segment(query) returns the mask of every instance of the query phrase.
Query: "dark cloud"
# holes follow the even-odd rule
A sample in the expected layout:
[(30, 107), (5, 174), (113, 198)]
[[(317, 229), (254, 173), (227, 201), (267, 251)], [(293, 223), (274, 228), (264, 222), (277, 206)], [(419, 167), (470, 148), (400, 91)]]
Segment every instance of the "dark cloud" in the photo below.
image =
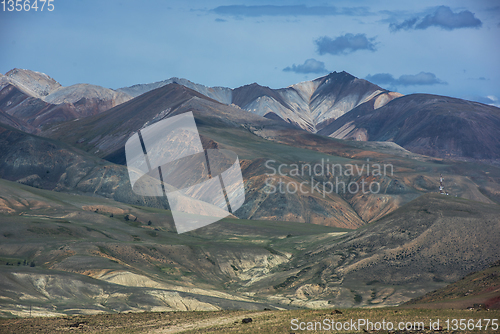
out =
[(320, 55), (326, 54), (326, 53), (335, 55), (342, 54), (348, 54), (359, 50), (363, 50), (376, 51), (375, 37), (371, 38), (367, 38), (365, 34), (352, 34), (348, 33), (332, 39), (326, 36), (321, 37), (314, 42), (317, 46), (317, 50)]
[(451, 9), (450, 7), (445, 6), (441, 6), (436, 8), (433, 12), (423, 17), (416, 17), (408, 19), (400, 23), (391, 23), (389, 27), (392, 32), (401, 30), (420, 29), (426, 29), (433, 26), (448, 30), (452, 30), (462, 28), (478, 28), (482, 26), (482, 21), (475, 17), (475, 14), (467, 10), (455, 13)]
[(422, 85), (426, 85), (447, 84), (447, 83), (437, 78), (435, 74), (427, 72), (421, 72), (415, 75), (401, 75), (398, 79), (394, 78), (391, 74), (387, 73), (381, 73), (372, 75), (368, 75), (365, 79), (371, 82), (379, 85), (390, 86), (405, 86)]
[(372, 14), (367, 7), (346, 7), (338, 8), (334, 6), (313, 6), (309, 7), (304, 5), (283, 5), (285, 6), (267, 5), (249, 6), (243, 5), (231, 5), (227, 6), (220, 6), (211, 10), (220, 15), (251, 17), (270, 16), (333, 16), (337, 15), (356, 16), (364, 16)]
[(314, 59), (308, 59), (303, 63), (305, 64), (297, 65), (293, 64), (291, 67), (287, 67), (282, 70), (286, 72), (305, 73), (324, 73), (329, 71), (327, 70), (326, 70), (324, 62), (318, 61)]
[(412, 19), (408, 19), (400, 23), (391, 23), (389, 26), (390, 30), (393, 32), (395, 32), (401, 30), (405, 30), (414, 29), (418, 19), (416, 18), (410, 18)]

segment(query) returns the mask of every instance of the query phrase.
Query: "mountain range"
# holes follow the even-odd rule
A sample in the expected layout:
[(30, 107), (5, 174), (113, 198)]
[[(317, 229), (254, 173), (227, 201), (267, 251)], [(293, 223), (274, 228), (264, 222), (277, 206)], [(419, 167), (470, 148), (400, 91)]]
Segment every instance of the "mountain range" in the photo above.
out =
[(327, 76), (293, 85), (282, 89), (273, 89), (261, 86), (255, 83), (232, 89), (221, 87), (207, 87), (193, 83), (185, 79), (173, 78), (163, 81), (150, 84), (139, 85), (118, 89), (118, 91), (123, 92), (135, 97), (157, 88), (173, 83), (182, 85), (224, 104), (234, 104), (247, 111), (269, 118), (280, 118), (298, 127), (314, 133), (322, 128), (332, 120), (336, 119), (356, 107), (368, 101), (373, 100), (375, 109), (384, 105), (393, 99), (402, 95), (398, 93), (389, 92), (365, 80), (356, 78), (345, 72), (338, 73), (334, 72)]
[(15, 121), (10, 121), (11, 126), (15, 124), (17, 128), (34, 133), (38, 133), (40, 129), (49, 124), (71, 120), (99, 113), (131, 99), (128, 95), (98, 86), (86, 84), (80, 84), (64, 87), (56, 81), (45, 74), (27, 70), (13, 69), (0, 77), (0, 119), (5, 119), (10, 116), (14, 117)]
[(5, 123), (22, 130), (38, 134), (48, 124), (62, 122), (97, 114), (150, 91), (171, 84), (179, 84), (222, 104), (236, 106), (244, 110), (270, 119), (284, 121), (306, 131), (335, 138), (359, 141), (384, 141), (393, 142), (412, 152), (437, 157), (497, 163), (500, 158), (500, 145), (494, 134), (500, 123), (499, 108), (479, 103), (453, 98), (424, 94), (413, 94), (403, 97), (400, 93), (388, 91), (363, 79), (359, 79), (345, 72), (334, 72), (311, 81), (306, 81), (281, 89), (272, 89), (255, 83), (232, 89), (224, 87), (207, 87), (179, 77), (148, 84), (140, 84), (115, 90), (87, 84), (79, 84), (64, 88), (55, 80), (44, 74), (27, 70), (13, 69), (0, 78), (0, 117)]
[[(25, 315), (28, 305), (34, 304), (38, 314), (61, 314), (156, 310), (189, 310), (395, 306), (443, 287), (472, 272), (482, 270), (499, 260), (500, 214), (500, 179), (498, 133), (500, 108), (454, 98), (422, 94), (400, 96), (342, 71), (278, 90), (253, 84), (234, 89), (202, 86), (181, 78), (113, 90), (84, 84), (64, 87), (43, 73), (15, 69), (0, 78), (0, 273), (3, 277), (0, 306), (4, 315)], [(231, 217), (190, 233), (176, 234), (167, 200), (162, 198), (134, 195), (128, 180), (124, 144), (131, 135), (161, 119), (192, 111), (204, 148), (232, 149), (239, 157), (247, 200)], [(325, 162), (345, 166), (392, 165), (385, 174), (293, 174), (294, 166), (314, 166)], [(331, 182), (376, 182), (380, 187), (378, 192), (320, 192), (311, 184)], [(271, 186), (306, 183), (305, 192), (267, 192)], [(449, 197), (438, 194), (441, 175)], [(282, 175), (273, 175), (271, 167), (284, 166)]]

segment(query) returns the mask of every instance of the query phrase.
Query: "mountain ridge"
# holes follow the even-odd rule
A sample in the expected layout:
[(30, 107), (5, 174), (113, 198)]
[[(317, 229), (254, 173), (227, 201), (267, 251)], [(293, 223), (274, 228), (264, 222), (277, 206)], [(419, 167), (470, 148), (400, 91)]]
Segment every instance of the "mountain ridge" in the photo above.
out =
[(6, 113), (30, 125), (30, 128), (19, 125), (19, 129), (28, 130), (32, 133), (39, 133), (43, 127), (55, 123), (97, 114), (131, 99), (132, 98), (124, 93), (98, 86), (86, 84), (78, 84), (65, 87), (46, 74), (29, 70), (24, 70), (15, 68), (0, 77), (0, 109)]
[[(331, 120), (339, 117), (353, 108), (376, 97), (380, 97), (377, 104), (378, 108), (401, 94), (390, 92), (363, 79), (359, 79), (344, 71), (342, 72), (333, 72), (327, 75), (310, 81), (306, 81), (289, 86), (285, 88), (274, 89), (254, 83), (232, 89), (223, 87), (208, 87), (194, 83), (186, 79), (172, 78), (166, 80), (148, 84), (142, 84), (116, 89), (135, 97), (144, 93), (171, 83), (178, 83), (225, 104), (234, 104), (250, 112), (269, 118), (274, 118), (278, 117), (307, 131), (316, 132)], [(385, 98), (380, 98), (381, 94)]]
[(487, 159), (496, 160), (500, 159), (500, 142), (495, 134), (500, 128), (500, 108), (483, 104), (450, 97), (428, 94), (411, 94), (393, 100), (381, 107), (373, 110), (371, 105), (374, 100), (359, 106), (332, 122), (320, 131), (319, 134), (341, 139), (369, 141), (392, 141), (412, 152), (431, 156), (461, 159)]

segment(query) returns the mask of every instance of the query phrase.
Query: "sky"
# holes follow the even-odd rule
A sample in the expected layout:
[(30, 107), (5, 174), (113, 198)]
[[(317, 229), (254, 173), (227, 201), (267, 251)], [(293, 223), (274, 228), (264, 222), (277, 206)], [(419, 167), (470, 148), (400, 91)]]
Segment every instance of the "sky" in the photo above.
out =
[(0, 72), (4, 74), (14, 68), (24, 68), (45, 73), (66, 86), (79, 83), (90, 83), (114, 89), (141, 83), (147, 83), (178, 77), (208, 86), (237, 87), (255, 82), (273, 88), (280, 88), (322, 76), (334, 71), (344, 71), (402, 94), (429, 93), (462, 98), (500, 106), (500, 0), (391, 1), (385, 0), (318, 1), (226, 0), (183, 1), (171, 0), (52, 0), (54, 11), (40, 11), (41, 1), (38, 10), (11, 12), (0, 3)]

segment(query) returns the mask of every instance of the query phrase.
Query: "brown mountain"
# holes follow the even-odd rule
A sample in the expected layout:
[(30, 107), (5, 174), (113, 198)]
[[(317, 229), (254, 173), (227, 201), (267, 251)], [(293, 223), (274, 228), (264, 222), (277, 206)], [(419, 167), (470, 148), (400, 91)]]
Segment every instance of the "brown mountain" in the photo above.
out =
[[(237, 153), (240, 158), (246, 190), (246, 202), (236, 213), (239, 218), (307, 222), (341, 227), (354, 228), (377, 219), (426, 192), (437, 191), (440, 172), (445, 174), (451, 194), (489, 203), (498, 193), (500, 172), (494, 167), (478, 170), (468, 164), (448, 165), (442, 161), (413, 154), (394, 144), (351, 142), (332, 139), (300, 130), (285, 122), (268, 119), (228, 105), (222, 104), (184, 86), (176, 84), (169, 84), (139, 96), (123, 104), (98, 115), (60, 124), (44, 132), (46, 136), (60, 140), (115, 163), (125, 164), (124, 145), (133, 132), (168, 116), (189, 111), (193, 112), (205, 147), (227, 148)], [(357, 193), (352, 194), (343, 191), (321, 194), (314, 186), (306, 169), (304, 175), (290, 175), (292, 165), (312, 165), (328, 161), (332, 164), (353, 164), (366, 171), (366, 162), (394, 165), (394, 174), (369, 178), (380, 185), (380, 192), (375, 194)], [(339, 182), (360, 182), (367, 176), (359, 175), (321, 175), (313, 177), (313, 182), (337, 182), (336, 177), (340, 177)], [(291, 193), (279, 191), (271, 194), (265, 192), (271, 185), (279, 187), (279, 182), (295, 185), (305, 182), (307, 191)], [(270, 177), (266, 175), (273, 171), (265, 164), (269, 161), (275, 169), (281, 164), (286, 164), (285, 175)]]
[[(2, 312), (26, 316), (32, 303), (34, 314), (71, 314), (89, 312), (149, 311), (286, 308), (308, 307), (312, 308), (367, 307), (393, 306), (446, 285), (469, 273), (487, 268), (489, 263), (499, 261), (500, 206), (434, 194), (424, 195), (385, 217), (354, 232), (322, 226), (289, 222), (253, 221), (226, 219), (198, 230), (179, 235), (174, 232), (171, 216), (167, 211), (126, 204), (102, 198), (47, 191), (0, 180), (0, 287), (0, 307)], [(484, 289), (483, 283), (490, 282), (491, 271), (473, 278), (468, 290)]]
[(359, 106), (336, 120), (321, 130), (319, 134), (341, 139), (379, 141), (392, 141), (412, 152), (437, 157), (494, 160), (500, 159), (500, 140), (497, 135), (500, 128), (500, 109), (496, 107), (459, 99), (441, 96), (424, 94), (414, 94), (397, 98), (380, 108), (373, 110), (372, 101)]
[(138, 94), (171, 82), (178, 82), (215, 99), (221, 103), (238, 105), (245, 110), (270, 119), (283, 120), (307, 131), (336, 138), (363, 141), (392, 141), (414, 153), (444, 158), (481, 160), (495, 163), (500, 156), (500, 145), (496, 135), (500, 129), (499, 114), (498, 108), (474, 102), (448, 97), (425, 94), (414, 94), (404, 97), (398, 93), (387, 91), (365, 80), (357, 78), (345, 72), (334, 72), (329, 75), (280, 89), (273, 89), (261, 86), (255, 83), (234, 89), (216, 87), (210, 88), (177, 78), (153, 84), (138, 85), (122, 90), (134, 94)]
[[(261, 289), (260, 293), (265, 294), (271, 284), (284, 301), (305, 298), (309, 300), (330, 300), (329, 304), (333, 304), (339, 307), (396, 305), (451, 283), (472, 272), (485, 269), (492, 263), (500, 260), (500, 246), (497, 241), (500, 237), (500, 206), (496, 204), (492, 205), (438, 194), (427, 194), (408, 203), (377, 221), (340, 237), (332, 237), (325, 239), (315, 247), (307, 249), (299, 256), (282, 267), (272, 275), (254, 284), (251, 289), (255, 291)], [(486, 292), (487, 288), (481, 286), (482, 282), (478, 281), (462, 287)], [(498, 289), (498, 276), (490, 286)]]
[(226, 104), (234, 104), (247, 111), (273, 119), (281, 119), (298, 127), (314, 133), (335, 119), (357, 106), (372, 99), (376, 99), (375, 108), (379, 107), (401, 94), (387, 91), (365, 80), (357, 78), (345, 72), (334, 72), (326, 76), (310, 81), (303, 82), (281, 89), (272, 89), (255, 83), (233, 89), (221, 87), (208, 87), (193, 83), (185, 79), (173, 78), (163, 81), (149, 84), (145, 84), (122, 88), (117, 90), (135, 97), (160, 87), (173, 83), (177, 83), (183, 85), (217, 101)]
[(126, 167), (113, 164), (66, 144), (50, 139), (40, 137), (20, 131), (12, 127), (0, 123), (0, 178), (39, 188), (61, 192), (85, 194), (92, 196), (105, 197), (126, 203), (145, 205), (160, 208), (169, 207), (163, 199), (139, 196), (130, 191), (130, 184)]
[[(244, 177), (249, 188), (246, 204), (236, 214), (242, 218), (305, 221), (328, 225), (352, 228), (365, 224), (347, 201), (334, 194), (325, 199), (319, 194), (295, 194), (275, 196), (266, 195), (264, 191), (266, 177), (263, 156), (275, 156), (275, 152), (286, 155), (297, 150), (293, 147), (273, 142), (266, 139), (276, 136), (286, 138), (296, 135), (309, 135), (307, 132), (295, 129), (292, 125), (282, 121), (271, 120), (242, 110), (237, 107), (224, 105), (208, 98), (186, 87), (176, 84), (169, 84), (139, 96), (132, 100), (98, 115), (58, 125), (43, 134), (76, 146), (84, 150), (117, 163), (125, 163), (124, 144), (133, 132), (168, 116), (189, 111), (194, 113), (205, 147), (213, 148), (217, 147), (230, 149), (238, 153), (242, 165)], [(321, 155), (311, 152), (316, 158), (320, 159)], [(337, 216), (336, 212), (342, 212), (342, 216)]]
[(49, 124), (66, 121), (97, 114), (124, 102), (132, 98), (123, 93), (97, 86), (84, 84), (80, 84), (67, 87), (63, 87), (56, 81), (45, 74), (27, 70), (13, 69), (0, 78), (0, 110), (25, 123), (30, 127), (16, 127), (22, 130), (28, 130), (33, 133), (38, 133), (41, 128)]

